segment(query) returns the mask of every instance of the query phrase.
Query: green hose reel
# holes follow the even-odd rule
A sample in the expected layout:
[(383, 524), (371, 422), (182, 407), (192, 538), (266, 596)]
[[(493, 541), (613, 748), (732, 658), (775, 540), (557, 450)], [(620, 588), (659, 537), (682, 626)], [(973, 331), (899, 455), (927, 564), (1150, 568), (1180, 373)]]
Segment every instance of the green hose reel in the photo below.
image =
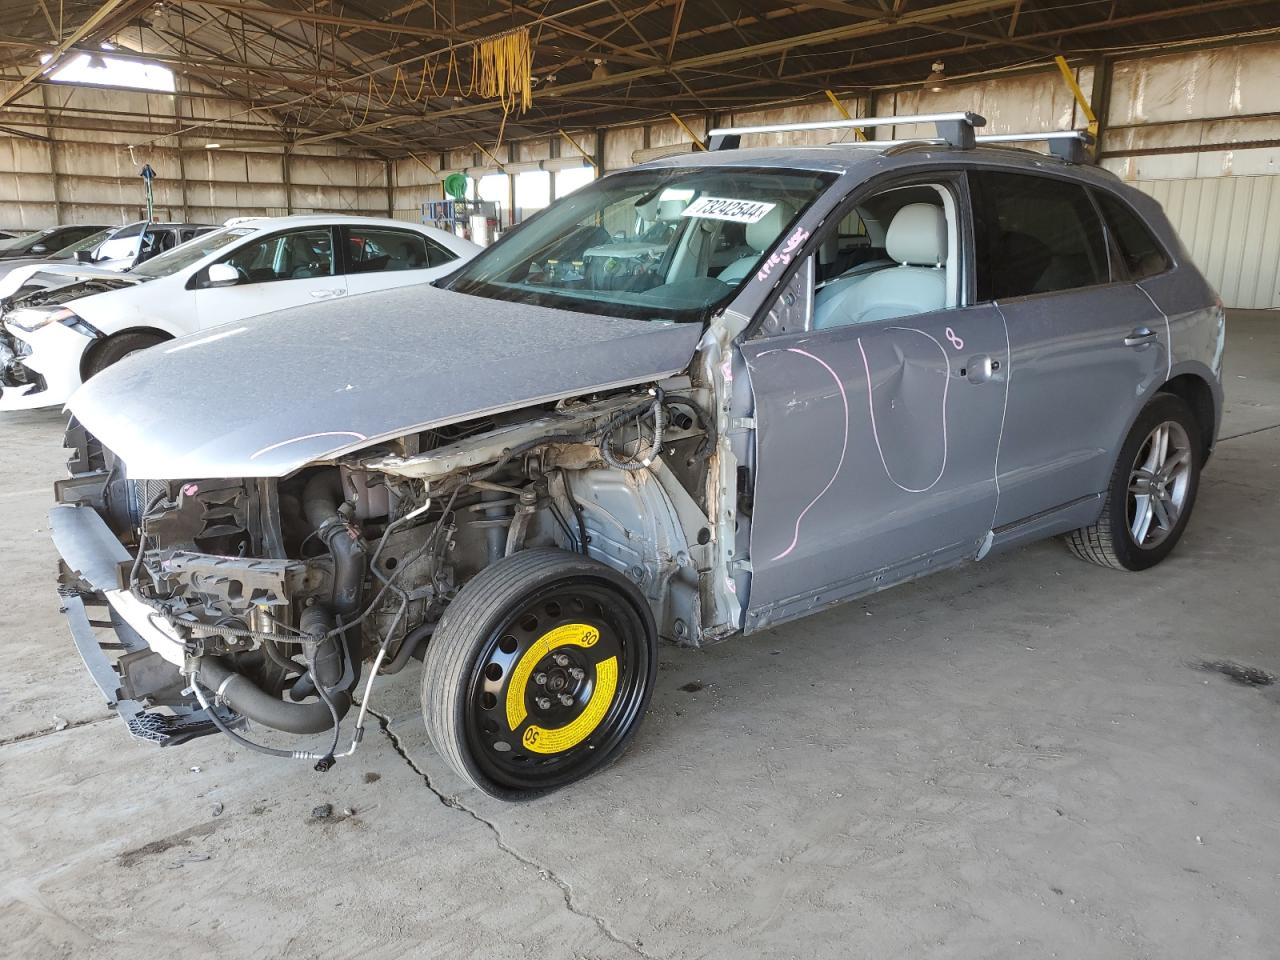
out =
[(443, 182), (443, 188), (446, 195), (456, 200), (461, 200), (465, 199), (468, 191), (468, 179), (466, 175), (462, 173), (455, 172), (446, 176)]

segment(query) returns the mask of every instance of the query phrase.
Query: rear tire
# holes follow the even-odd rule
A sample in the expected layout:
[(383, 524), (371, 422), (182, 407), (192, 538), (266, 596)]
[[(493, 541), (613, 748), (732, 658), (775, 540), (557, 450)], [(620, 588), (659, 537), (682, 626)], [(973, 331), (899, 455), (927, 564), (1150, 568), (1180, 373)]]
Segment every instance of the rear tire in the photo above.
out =
[(85, 381), (131, 354), (144, 350), (163, 342), (166, 338), (159, 335), (139, 332), (118, 334), (110, 337), (96, 347), (90, 355), (85, 366)]
[(1197, 493), (1204, 448), (1198, 421), (1185, 401), (1172, 394), (1158, 393), (1139, 415), (1121, 449), (1104, 500), (1103, 511), (1095, 523), (1066, 534), (1067, 547), (1080, 559), (1115, 569), (1140, 572), (1161, 562), (1176, 547), (1190, 517)]
[(463, 779), (487, 794), (505, 800), (529, 800), (594, 773), (620, 755), (636, 731), (648, 703), (656, 674), (656, 627), (646, 599), (630, 580), (598, 561), (556, 549), (533, 549), (509, 556), (485, 568), (462, 588), (445, 612), (426, 649), (420, 697), (427, 733), (436, 750)]

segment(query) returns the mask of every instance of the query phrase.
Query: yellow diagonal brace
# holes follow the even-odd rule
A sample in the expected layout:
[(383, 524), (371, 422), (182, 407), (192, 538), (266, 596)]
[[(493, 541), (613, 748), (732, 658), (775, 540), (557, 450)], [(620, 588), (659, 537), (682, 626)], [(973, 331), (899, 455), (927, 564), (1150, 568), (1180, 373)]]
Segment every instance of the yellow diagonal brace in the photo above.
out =
[(562, 137), (565, 140), (578, 150), (584, 159), (598, 172), (598, 167), (596, 162), (592, 156), (571, 136), (563, 129), (559, 129), (558, 132)]
[(1098, 121), (1088, 101), (1079, 85), (1071, 68), (1063, 56), (1059, 55), (1054, 58), (1064, 79), (1064, 80), (1088, 122), (1088, 132), (1096, 138), (1098, 131)]
[(700, 139), (676, 113), (673, 112), (669, 114), (674, 122), (690, 137), (692, 141), (699, 150), (707, 150), (706, 146)]
[(505, 170), (505, 163), (499, 160), (496, 156), (477, 141), (473, 141), (473, 145), (487, 157), (501, 170)]
[[(831, 90), (827, 89), (824, 93), (836, 109), (841, 115), (843, 119), (849, 120), (853, 118), (845, 107)], [(867, 139), (863, 130), (856, 127), (854, 131), (857, 139), (865, 141)]]

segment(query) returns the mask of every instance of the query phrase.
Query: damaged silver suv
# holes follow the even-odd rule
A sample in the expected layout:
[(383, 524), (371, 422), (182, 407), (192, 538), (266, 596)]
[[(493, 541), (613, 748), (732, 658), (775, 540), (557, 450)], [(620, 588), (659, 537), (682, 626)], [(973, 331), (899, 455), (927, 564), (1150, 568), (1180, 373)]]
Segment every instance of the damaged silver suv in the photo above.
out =
[[(88, 383), (71, 401), (71, 478), (59, 482), (50, 525), (61, 557), (61, 601), (89, 670), (136, 737), (165, 745), (217, 731), (249, 748), (326, 767), (357, 749), (376, 679), (422, 659), (422, 711), (431, 742), (464, 779), (497, 798), (527, 798), (587, 776), (618, 756), (634, 733), (653, 691), (658, 638), (693, 647), (766, 628), (851, 598), (1036, 539), (1059, 534), (1082, 559), (1135, 571), (1165, 559), (1186, 527), (1220, 418), (1224, 312), (1153, 201), (1081, 160), (1075, 134), (1049, 138), (1056, 158), (975, 137), (976, 116), (856, 120), (857, 126), (933, 121), (937, 138), (788, 149), (738, 149), (743, 130), (715, 131), (712, 150), (616, 172), (560, 200), (443, 281), (247, 319), (131, 357)], [(273, 731), (313, 737), (295, 750)]]

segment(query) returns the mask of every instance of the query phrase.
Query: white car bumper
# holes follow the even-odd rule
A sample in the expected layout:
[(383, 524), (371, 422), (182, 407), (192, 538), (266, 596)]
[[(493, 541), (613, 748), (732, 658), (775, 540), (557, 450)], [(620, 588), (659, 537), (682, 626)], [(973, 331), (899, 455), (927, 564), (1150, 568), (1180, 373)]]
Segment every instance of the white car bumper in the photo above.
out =
[(6, 324), (0, 340), (0, 412), (5, 412), (63, 405), (80, 384), (81, 358), (93, 339), (61, 323), (52, 322), (31, 332), (24, 331), (11, 324)]

